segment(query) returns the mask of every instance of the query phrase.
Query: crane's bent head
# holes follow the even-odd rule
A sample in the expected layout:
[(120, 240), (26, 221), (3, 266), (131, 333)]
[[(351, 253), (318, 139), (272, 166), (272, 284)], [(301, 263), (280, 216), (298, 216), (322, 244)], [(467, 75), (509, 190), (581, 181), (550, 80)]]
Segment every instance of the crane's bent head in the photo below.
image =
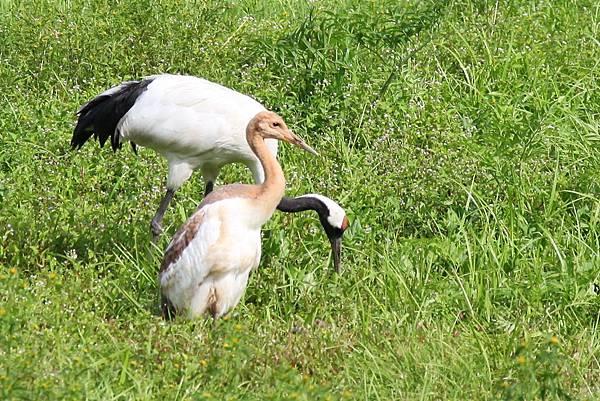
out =
[(320, 222), (324, 229), (331, 244), (332, 250), (334, 268), (338, 273), (340, 270), (341, 252), (342, 238), (350, 223), (344, 209), (335, 201), (325, 196), (318, 194), (307, 194), (293, 198), (285, 197), (281, 199), (277, 209), (284, 212), (298, 212), (306, 210), (313, 210), (318, 213)]

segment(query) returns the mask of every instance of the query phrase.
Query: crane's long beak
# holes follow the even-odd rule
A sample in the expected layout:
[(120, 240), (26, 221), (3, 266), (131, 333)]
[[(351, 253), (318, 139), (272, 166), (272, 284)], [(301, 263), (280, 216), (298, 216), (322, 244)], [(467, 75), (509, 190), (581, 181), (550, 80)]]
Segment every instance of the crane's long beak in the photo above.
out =
[(332, 247), (333, 263), (336, 273), (340, 272), (341, 250), (341, 246), (342, 238), (341, 236), (339, 237), (335, 237), (330, 239), (331, 245)]
[(345, 232), (349, 225), (349, 221), (347, 217), (348, 216), (344, 216), (340, 229), (341, 230), (333, 233), (327, 230), (328, 236), (332, 246), (333, 262), (336, 273), (340, 272), (341, 253), (341, 249), (342, 239)]
[(318, 156), (318, 154), (313, 148), (308, 145), (298, 136), (290, 131), (289, 130), (288, 135), (285, 139), (289, 142), (297, 146), (310, 153)]

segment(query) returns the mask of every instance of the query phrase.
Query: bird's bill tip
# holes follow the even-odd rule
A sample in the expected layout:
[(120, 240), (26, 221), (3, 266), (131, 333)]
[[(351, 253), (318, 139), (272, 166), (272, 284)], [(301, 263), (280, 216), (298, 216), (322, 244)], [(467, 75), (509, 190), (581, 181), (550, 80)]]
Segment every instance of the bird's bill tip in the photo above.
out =
[(304, 142), (302, 142), (297, 144), (297, 146), (298, 146), (304, 150), (316, 156), (319, 156), (318, 152)]
[(289, 130), (290, 137), (285, 139), (289, 142), (310, 153), (317, 156), (319, 155), (318, 152), (311, 147), (303, 140), (298, 136), (290, 131)]
[(340, 236), (341, 237), (331, 238), (332, 253), (333, 259), (333, 265), (336, 272), (337, 273), (341, 272), (340, 271), (341, 257), (341, 247), (342, 237)]

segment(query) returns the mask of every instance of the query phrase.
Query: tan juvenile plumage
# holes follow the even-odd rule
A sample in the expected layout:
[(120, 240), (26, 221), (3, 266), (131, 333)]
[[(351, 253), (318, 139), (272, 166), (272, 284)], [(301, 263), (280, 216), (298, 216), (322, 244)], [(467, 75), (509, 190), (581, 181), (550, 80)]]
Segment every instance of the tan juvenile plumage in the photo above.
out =
[(260, 259), (260, 228), (271, 216), (284, 194), (285, 180), (280, 165), (264, 143), (265, 138), (279, 139), (292, 143), (312, 153), (317, 153), (290, 131), (280, 117), (271, 112), (260, 112), (248, 124), (246, 137), (250, 147), (260, 161), (265, 173), (265, 181), (260, 185), (229, 185), (209, 194), (199, 206), (197, 210), (177, 232), (166, 251), (159, 275), (163, 302), (163, 314), (168, 318), (172, 312), (186, 312), (190, 318), (208, 312), (215, 318), (226, 313), (238, 303), (245, 289), (250, 271), (257, 266)]

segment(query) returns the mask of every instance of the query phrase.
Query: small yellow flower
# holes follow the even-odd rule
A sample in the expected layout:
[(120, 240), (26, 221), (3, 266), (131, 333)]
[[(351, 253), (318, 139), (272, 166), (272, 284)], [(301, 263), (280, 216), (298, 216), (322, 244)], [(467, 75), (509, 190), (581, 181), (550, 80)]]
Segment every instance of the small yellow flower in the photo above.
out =
[(6, 315), (6, 311), (5, 308), (1, 307), (0, 308), (0, 317), (4, 317), (2, 316)]
[(9, 269), (9, 273), (13, 274), (13, 275), (17, 274), (17, 269), (14, 267), (13, 267)]
[(224, 342), (223, 345), (224, 348), (229, 348), (230, 346), (230, 344), (228, 342)]
[(242, 330), (243, 326), (239, 324), (236, 324), (234, 327), (235, 330), (240, 331)]
[(208, 399), (212, 398), (212, 394), (209, 392), (204, 392), (201, 394), (203, 398), (208, 398)]
[(202, 367), (206, 367), (208, 365), (208, 361), (204, 359), (201, 359), (200, 362), (199, 362)]
[(232, 338), (232, 343), (234, 344), (238, 344), (240, 340), (237, 338)]
[(525, 356), (524, 356), (520, 355), (522, 356), (517, 357), (516, 362), (517, 360), (517, 363), (521, 365), (525, 364), (526, 360)]
[(502, 382), (501, 385), (504, 388), (508, 388), (509, 386), (509, 384), (506, 380)]
[(51, 279), (55, 279), (57, 276), (58, 275), (54, 272), (50, 272), (48, 276)]
[(551, 337), (550, 342), (553, 345), (557, 345), (559, 344), (559, 340), (557, 336), (555, 336), (555, 335)]

